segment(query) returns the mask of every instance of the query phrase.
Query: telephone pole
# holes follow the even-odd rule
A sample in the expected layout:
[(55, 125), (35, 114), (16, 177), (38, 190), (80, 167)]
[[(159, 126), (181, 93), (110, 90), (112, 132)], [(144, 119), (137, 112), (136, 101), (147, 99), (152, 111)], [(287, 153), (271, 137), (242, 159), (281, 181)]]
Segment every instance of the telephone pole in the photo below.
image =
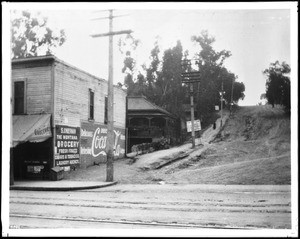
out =
[(232, 113), (233, 99), (233, 95), (234, 83), (234, 79), (233, 77), (232, 82), (231, 96), (230, 110), (230, 116)]
[(106, 181), (108, 182), (112, 182), (113, 180), (114, 170), (113, 166), (114, 156), (114, 134), (113, 130), (114, 126), (113, 107), (114, 103), (113, 102), (114, 99), (113, 94), (113, 36), (116, 35), (124, 34), (128, 34), (132, 33), (132, 30), (128, 30), (118, 31), (113, 32), (113, 18), (117, 17), (119, 16), (113, 16), (113, 10), (109, 10), (109, 17), (103, 18), (99, 18), (96, 20), (101, 19), (109, 19), (109, 32), (107, 33), (90, 35), (93, 37), (100, 37), (109, 36), (109, 56), (108, 87), (108, 91), (107, 95), (108, 99), (108, 109), (107, 138), (106, 150), (107, 154), (107, 159), (106, 166), (107, 164), (106, 177)]
[(195, 133), (194, 118), (194, 104), (193, 93), (194, 95), (193, 88), (193, 83), (191, 83), (190, 86), (190, 97), (191, 113), (191, 121), (192, 133), (191, 131), (192, 135), (192, 148), (195, 148)]
[(223, 82), (222, 80), (221, 91), (221, 127), (222, 127), (223, 113), (223, 92), (224, 94), (223, 89)]
[(195, 148), (195, 132), (194, 113), (194, 98), (193, 96), (194, 92), (193, 88), (193, 84), (197, 82), (200, 82), (200, 72), (198, 71), (191, 71), (191, 69), (189, 69), (191, 65), (191, 60), (186, 59), (184, 60), (183, 60), (182, 64), (184, 72), (181, 73), (182, 81), (182, 83), (188, 83), (189, 85), (190, 91), (190, 95), (191, 115), (191, 128), (192, 144), (192, 148)]

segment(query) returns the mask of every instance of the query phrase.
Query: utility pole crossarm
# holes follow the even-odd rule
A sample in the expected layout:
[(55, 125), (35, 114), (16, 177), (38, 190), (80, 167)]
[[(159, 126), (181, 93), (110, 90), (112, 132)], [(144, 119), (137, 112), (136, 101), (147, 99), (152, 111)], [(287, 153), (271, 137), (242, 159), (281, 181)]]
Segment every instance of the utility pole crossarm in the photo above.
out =
[[(98, 18), (94, 18), (90, 20), (97, 20), (106, 19), (109, 17), (100, 17)], [(113, 16), (113, 18), (127, 16), (130, 14), (124, 14), (122, 15), (117, 15)]]
[(122, 31), (107, 32), (109, 33), (95, 34), (94, 34), (90, 36), (94, 38), (98, 37), (102, 37), (114, 35), (127, 34), (129, 34), (133, 32), (132, 30), (120, 30)]

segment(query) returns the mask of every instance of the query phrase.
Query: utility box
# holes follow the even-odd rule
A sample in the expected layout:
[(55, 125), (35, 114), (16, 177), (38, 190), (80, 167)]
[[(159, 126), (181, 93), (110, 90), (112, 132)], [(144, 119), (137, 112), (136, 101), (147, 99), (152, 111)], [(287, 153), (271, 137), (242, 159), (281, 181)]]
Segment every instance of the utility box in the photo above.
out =
[(50, 178), (53, 182), (54, 181), (62, 180), (64, 176), (64, 169), (60, 167), (53, 167), (52, 169), (51, 167), (50, 174)]

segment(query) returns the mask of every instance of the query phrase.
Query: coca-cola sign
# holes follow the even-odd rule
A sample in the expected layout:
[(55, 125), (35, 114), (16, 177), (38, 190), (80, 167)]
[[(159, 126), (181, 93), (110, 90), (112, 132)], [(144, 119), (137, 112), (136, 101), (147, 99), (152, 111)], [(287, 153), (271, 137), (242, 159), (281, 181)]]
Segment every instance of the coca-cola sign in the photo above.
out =
[[(107, 127), (106, 125), (90, 123), (86, 122), (81, 122), (81, 146), (80, 150), (81, 154), (81, 161), (87, 165), (90, 165), (96, 162), (106, 162), (106, 146), (108, 142), (107, 139)], [(114, 138), (113, 153), (115, 158), (121, 158), (125, 156), (125, 129), (114, 127)]]
[(99, 156), (100, 154), (105, 155), (106, 155), (105, 148), (106, 150), (107, 130), (108, 129), (98, 127), (95, 131), (93, 137), (91, 151), (92, 156), (95, 157)]

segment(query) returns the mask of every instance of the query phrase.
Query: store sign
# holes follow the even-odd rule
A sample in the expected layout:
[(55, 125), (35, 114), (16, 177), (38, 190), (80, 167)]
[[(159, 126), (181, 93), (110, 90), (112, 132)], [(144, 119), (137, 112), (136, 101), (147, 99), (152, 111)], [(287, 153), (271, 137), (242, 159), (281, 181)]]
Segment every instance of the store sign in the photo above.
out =
[(32, 173), (41, 173), (41, 171), (45, 168), (43, 167), (45, 166), (41, 165), (36, 166), (30, 165), (28, 166), (27, 167), (27, 172)]
[(68, 166), (78, 164), (80, 163), (80, 127), (72, 127), (60, 125), (56, 125), (55, 146), (55, 166), (63, 166), (61, 167)]
[[(81, 153), (82, 157), (89, 157), (102, 159), (106, 159), (106, 146), (108, 142), (107, 139), (107, 127), (106, 125), (86, 123), (87, 122), (82, 122), (81, 127)], [(125, 153), (125, 129), (114, 128), (114, 138), (113, 153), (115, 158), (119, 158), (124, 157)]]

